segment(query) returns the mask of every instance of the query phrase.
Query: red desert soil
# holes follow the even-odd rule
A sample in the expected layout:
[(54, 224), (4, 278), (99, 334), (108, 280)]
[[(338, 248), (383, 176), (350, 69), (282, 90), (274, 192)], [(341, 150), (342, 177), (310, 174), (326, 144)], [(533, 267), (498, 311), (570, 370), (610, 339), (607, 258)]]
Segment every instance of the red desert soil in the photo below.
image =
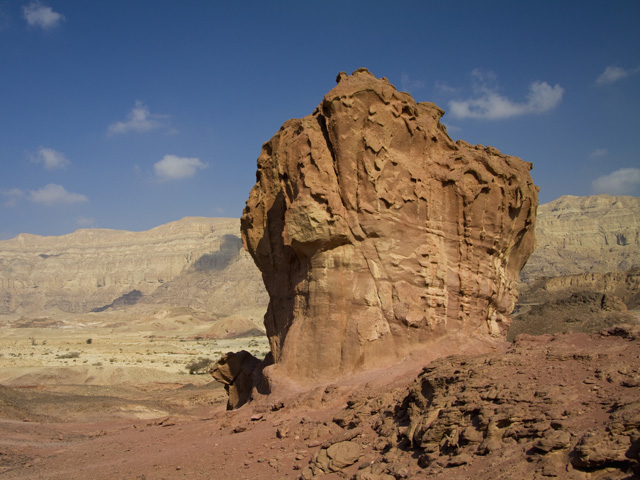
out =
[[(224, 390), (214, 386), (152, 391), (138, 397), (130, 412), (171, 411), (171, 416), (145, 420), (118, 418), (113, 412), (124, 410), (119, 400), (107, 392), (97, 396), (79, 398), (72, 390), (42, 393), (21, 389), (0, 388), (0, 479), (143, 479), (212, 478), (218, 479), (355, 478), (362, 480), (404, 478), (476, 479), (545, 478), (574, 479), (639, 479), (640, 421), (640, 336), (636, 329), (620, 327), (598, 334), (571, 334), (520, 337), (504, 352), (443, 357), (432, 362), (409, 359), (400, 366), (297, 392), (291, 388), (255, 401), (235, 411), (226, 412)], [(66, 413), (74, 421), (54, 420)]]

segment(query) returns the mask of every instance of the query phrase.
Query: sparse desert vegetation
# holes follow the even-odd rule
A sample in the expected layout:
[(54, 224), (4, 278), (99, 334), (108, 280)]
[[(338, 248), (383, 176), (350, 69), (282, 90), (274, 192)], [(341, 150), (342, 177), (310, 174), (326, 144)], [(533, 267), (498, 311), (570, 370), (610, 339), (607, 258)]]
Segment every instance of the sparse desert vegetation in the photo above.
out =
[(53, 323), (64, 327), (36, 328), (20, 326), (14, 326), (16, 319), (9, 316), (0, 316), (0, 324), (4, 325), (0, 339), (0, 383), (9, 386), (72, 384), (138, 384), (157, 383), (161, 384), (194, 383), (200, 384), (210, 382), (211, 378), (207, 375), (188, 376), (191, 365), (195, 365), (194, 373), (205, 373), (207, 364), (214, 362), (225, 352), (245, 349), (262, 358), (270, 350), (265, 336), (224, 339), (198, 337), (198, 332), (209, 325), (192, 324), (179, 331), (164, 329), (158, 323), (146, 327), (133, 321), (115, 322), (115, 315), (104, 313), (93, 313), (90, 326), (67, 315)]

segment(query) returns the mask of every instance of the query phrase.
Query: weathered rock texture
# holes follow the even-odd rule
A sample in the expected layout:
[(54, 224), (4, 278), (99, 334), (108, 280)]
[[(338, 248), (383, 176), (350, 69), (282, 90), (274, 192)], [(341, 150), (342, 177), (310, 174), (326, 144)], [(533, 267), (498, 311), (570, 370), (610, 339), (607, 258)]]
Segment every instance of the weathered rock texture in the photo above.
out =
[[(437, 360), (428, 366), (409, 389), (398, 389), (394, 394), (395, 402), (378, 394), (354, 396), (348, 403), (349, 407), (334, 417), (334, 421), (348, 429), (366, 431), (371, 427), (378, 435), (377, 439), (366, 441), (379, 453), (368, 456), (369, 466), (363, 465), (353, 478), (360, 480), (372, 478), (444, 478), (448, 480), (509, 478), (616, 479), (640, 478), (640, 344), (637, 328), (617, 328), (597, 335), (575, 334), (533, 337), (522, 335), (506, 353), (480, 356), (453, 356)], [(313, 473), (314, 462), (310, 462), (308, 473)]]
[(600, 195), (586, 197), (564, 196), (538, 208), (536, 227), (537, 248), (522, 272), (521, 280), (528, 283), (540, 277), (553, 277), (563, 275), (575, 275), (590, 272), (604, 273), (627, 270), (640, 266), (640, 197)]
[(266, 308), (266, 294), (260, 282), (259, 273), (248, 254), (242, 248), (238, 219), (186, 218), (143, 232), (130, 232), (101, 229), (79, 230), (72, 234), (56, 237), (45, 237), (23, 234), (11, 240), (0, 241), (0, 314), (32, 314), (45, 313), (58, 309), (64, 312), (82, 313), (145, 303), (194, 308), (222, 316), (246, 310)]
[(452, 141), (439, 121), (444, 112), (432, 103), (416, 103), (409, 94), (399, 92), (385, 79), (377, 79), (366, 70), (358, 70), (351, 76), (340, 73), (337, 86), (328, 93), (318, 108), (308, 117), (287, 121), (276, 135), (264, 145), (258, 161), (257, 182), (251, 192), (242, 219), (242, 239), (261, 271), (270, 297), (265, 323), (275, 361), (292, 378), (327, 377), (388, 362), (427, 342), (448, 334), (484, 338), (504, 335), (516, 300), (518, 275), (534, 247), (534, 228), (538, 194), (529, 174), (530, 164), (503, 154), (493, 148)]

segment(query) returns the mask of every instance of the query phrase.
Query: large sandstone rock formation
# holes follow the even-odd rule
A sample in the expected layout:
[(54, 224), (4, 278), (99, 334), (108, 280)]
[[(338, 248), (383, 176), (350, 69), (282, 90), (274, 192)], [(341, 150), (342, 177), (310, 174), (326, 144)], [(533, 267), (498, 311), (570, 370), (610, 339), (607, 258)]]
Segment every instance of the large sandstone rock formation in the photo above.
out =
[(397, 91), (386, 79), (377, 79), (363, 68), (350, 76), (340, 73), (337, 84), (310, 116), (288, 121), (264, 147), (258, 160), (257, 182), (252, 190), (242, 218), (242, 239), (262, 273), (270, 299), (265, 324), (277, 368), (296, 380), (318, 377), (331, 377), (395, 360), (435, 339), (446, 337), (492, 338), (504, 336), (516, 300), (518, 275), (533, 249), (537, 190), (529, 176), (530, 164), (501, 153), (494, 148), (452, 141), (439, 121), (444, 112), (432, 103), (416, 103), (409, 94)]
[(586, 197), (564, 196), (538, 208), (536, 230), (537, 248), (522, 272), (521, 281), (529, 283), (540, 277), (554, 277), (562, 275), (576, 275), (589, 272), (604, 273), (626, 270), (640, 266), (640, 197), (600, 195)]
[(260, 280), (259, 273), (248, 254), (242, 248), (238, 219), (186, 218), (143, 232), (130, 232), (101, 229), (80, 230), (69, 235), (50, 237), (22, 234), (12, 240), (0, 241), (0, 314), (41, 314), (59, 310), (72, 313), (83, 313), (145, 303), (168, 306), (190, 307), (216, 315), (225, 316), (243, 311), (260, 310), (260, 316), (266, 307), (266, 294)]

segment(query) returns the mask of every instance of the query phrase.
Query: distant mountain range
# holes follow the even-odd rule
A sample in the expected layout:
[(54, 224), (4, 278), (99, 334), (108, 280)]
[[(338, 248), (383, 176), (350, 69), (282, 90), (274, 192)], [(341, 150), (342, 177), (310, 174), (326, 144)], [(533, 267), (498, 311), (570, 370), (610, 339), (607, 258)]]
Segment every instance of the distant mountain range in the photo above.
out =
[(49, 237), (22, 234), (11, 240), (0, 241), (0, 314), (46, 315), (51, 312), (86, 313), (117, 309), (143, 304), (173, 307), (189, 307), (219, 317), (241, 313), (258, 318), (262, 317), (268, 301), (260, 275), (251, 257), (242, 249), (239, 219), (198, 217), (184, 219), (141, 232), (134, 232), (99, 229), (80, 230), (68, 235)]
[[(242, 246), (239, 219), (189, 217), (147, 231), (133, 232), (99, 229), (86, 229), (56, 238), (22, 234), (11, 240), (0, 241), (0, 314), (38, 316), (53, 312), (88, 313), (142, 306), (188, 307), (218, 317), (242, 315), (259, 323), (269, 301), (260, 273)], [(599, 195), (587, 197), (565, 196), (539, 207), (536, 231), (538, 247), (521, 274), (522, 281), (530, 283), (539, 278), (595, 272), (600, 273), (627, 270), (640, 264), (640, 197)]]
[(629, 270), (634, 267), (640, 267), (640, 197), (599, 195), (597, 196), (563, 196), (552, 202), (538, 206), (536, 230), (537, 247), (521, 274), (521, 280), (528, 283), (541, 277), (554, 277), (562, 275), (574, 275), (591, 272), (600, 273)]

